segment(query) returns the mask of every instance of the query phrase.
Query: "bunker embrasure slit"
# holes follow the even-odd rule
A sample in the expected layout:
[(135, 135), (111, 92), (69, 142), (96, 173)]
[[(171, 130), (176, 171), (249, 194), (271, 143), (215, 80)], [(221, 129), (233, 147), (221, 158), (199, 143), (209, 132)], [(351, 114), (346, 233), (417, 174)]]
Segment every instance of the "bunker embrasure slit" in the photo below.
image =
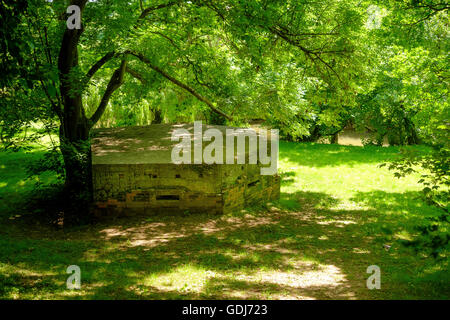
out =
[(178, 195), (158, 195), (157, 197), (156, 195), (156, 200), (180, 200), (180, 196)]

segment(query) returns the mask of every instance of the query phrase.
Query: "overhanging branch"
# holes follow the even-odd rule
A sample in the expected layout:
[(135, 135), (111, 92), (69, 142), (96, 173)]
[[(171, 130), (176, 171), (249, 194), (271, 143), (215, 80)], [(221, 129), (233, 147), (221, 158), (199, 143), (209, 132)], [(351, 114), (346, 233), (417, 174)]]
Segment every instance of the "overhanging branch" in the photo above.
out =
[(133, 69), (127, 66), (126, 68), (126, 72), (133, 76), (134, 78), (138, 79), (141, 83), (146, 84), (147, 82), (146, 80), (140, 73)]
[(334, 68), (321, 57), (321, 53), (332, 53), (337, 54), (346, 52), (346, 50), (340, 50), (324, 51), (308, 49), (300, 44), (298, 40), (292, 39), (282, 31), (278, 29), (274, 28), (269, 28), (270, 31), (284, 40), (288, 43), (300, 49), (305, 55), (309, 59), (310, 59), (314, 64), (315, 60), (319, 60), (326, 68), (334, 74), (341, 83), (343, 82), (341, 78)]
[(139, 16), (138, 20), (140, 20), (144, 18), (152, 12), (156, 10), (172, 6), (182, 2), (183, 1), (172, 1), (165, 4), (156, 5), (156, 6), (149, 7), (143, 10), (140, 16)]
[(232, 117), (231, 117), (219, 109), (215, 107), (213, 103), (206, 98), (201, 95), (192, 88), (178, 80), (173, 77), (158, 67), (152, 64), (151, 61), (141, 54), (133, 51), (127, 51), (127, 53), (131, 54), (140, 60), (152, 69), (157, 72), (170, 81), (181, 88), (182, 88), (190, 93), (199, 100), (203, 102), (216, 113), (221, 115), (227, 119), (232, 121)]
[[(182, 2), (181, 0), (177, 1), (172, 1), (167, 3), (154, 6), (143, 9), (142, 1), (140, 2), (141, 10), (142, 11), (136, 22), (133, 27), (134, 29), (138, 28), (140, 22), (147, 16), (154, 11), (175, 5)], [(86, 82), (88, 82), (97, 71), (106, 63), (118, 54), (114, 50), (107, 53), (90, 68), (86, 75)], [(85, 2), (88, 0), (84, 0)]]
[(116, 54), (114, 50), (112, 51), (107, 53), (90, 68), (86, 75), (86, 81), (88, 82), (97, 71), (107, 62), (112, 59), (115, 55)]
[(123, 59), (119, 68), (115, 70), (108, 84), (104, 94), (97, 109), (89, 120), (89, 126), (92, 127), (99, 120), (101, 116), (104, 112), (112, 94), (122, 85), (125, 72), (126, 71), (127, 63), (126, 59)]

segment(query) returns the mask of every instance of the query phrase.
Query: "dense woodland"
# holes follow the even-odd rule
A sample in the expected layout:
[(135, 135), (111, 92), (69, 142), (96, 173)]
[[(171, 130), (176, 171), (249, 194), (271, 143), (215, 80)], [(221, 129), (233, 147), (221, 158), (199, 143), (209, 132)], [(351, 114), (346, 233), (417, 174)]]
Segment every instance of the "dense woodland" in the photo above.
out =
[[(440, 0), (337, 0), (317, 1), (295, 0), (173, 0), (52, 0), (0, 0), (1, 23), (0, 134), (3, 152), (18, 152), (29, 150), (29, 144), (46, 136), (51, 138), (41, 157), (28, 168), (28, 176), (38, 176), (44, 172), (54, 172), (68, 203), (89, 204), (90, 168), (89, 139), (93, 128), (203, 121), (212, 124), (248, 126), (256, 121), (266, 126), (280, 129), (280, 136), (284, 141), (304, 143), (323, 141), (336, 144), (338, 135), (346, 128), (364, 134), (363, 144), (370, 148), (383, 145), (396, 146), (399, 156), (381, 164), (394, 176), (400, 178), (420, 172), (420, 199), (440, 212), (420, 230), (427, 238), (412, 243), (438, 257), (448, 251), (449, 150), (450, 110), (448, 101), (449, 81), (449, 2)], [(68, 29), (73, 12), (67, 11), (68, 5), (77, 5), (81, 11), (81, 28)], [(426, 153), (406, 146), (419, 145), (428, 148)]]

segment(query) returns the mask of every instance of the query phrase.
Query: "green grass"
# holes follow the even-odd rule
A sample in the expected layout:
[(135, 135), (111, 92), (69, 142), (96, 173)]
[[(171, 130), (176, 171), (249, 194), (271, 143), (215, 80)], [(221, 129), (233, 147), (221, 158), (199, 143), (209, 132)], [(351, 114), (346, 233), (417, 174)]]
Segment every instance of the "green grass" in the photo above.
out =
[[(398, 239), (410, 239), (414, 234), (414, 226), (424, 221), (425, 217), (439, 214), (435, 209), (418, 200), (420, 187), (415, 176), (397, 179), (386, 168), (377, 168), (380, 163), (398, 157), (398, 147), (361, 147), (281, 142), (280, 147), (280, 171), (282, 175), (282, 194), (279, 202), (224, 216), (190, 214), (177, 217), (160, 215), (109, 220), (93, 225), (59, 230), (43, 225), (30, 225), (23, 209), (24, 200), (32, 190), (32, 182), (25, 180), (24, 165), (42, 154), (39, 149), (32, 153), (0, 153), (0, 223), (0, 299), (47, 299), (64, 298), (87, 299), (220, 299), (230, 298), (279, 299), (450, 299), (448, 260), (438, 263), (399, 244)], [(81, 267), (82, 290), (66, 290), (66, 267), (74, 264)], [(366, 286), (368, 265), (378, 265), (381, 269), (381, 290), (368, 290)], [(52, 177), (41, 177), (48, 182)], [(388, 251), (384, 244), (392, 246)]]

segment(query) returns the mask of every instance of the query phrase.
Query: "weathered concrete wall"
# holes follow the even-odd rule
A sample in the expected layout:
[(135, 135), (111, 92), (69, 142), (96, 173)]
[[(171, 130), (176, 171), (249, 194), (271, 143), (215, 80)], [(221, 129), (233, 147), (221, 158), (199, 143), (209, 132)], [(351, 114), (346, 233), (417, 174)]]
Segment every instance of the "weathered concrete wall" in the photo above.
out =
[(93, 165), (93, 180), (94, 200), (98, 208), (117, 208), (123, 212), (122, 208), (133, 209), (126, 211), (135, 212), (180, 211), (184, 212), (189, 210), (215, 212), (221, 209), (221, 193), (220, 182), (217, 178), (218, 166), (202, 165), (149, 164), (113, 165), (100, 165)]
[(219, 167), (220, 173), (222, 180), (223, 208), (224, 213), (242, 209), (246, 206), (254, 204), (260, 204), (279, 199), (280, 193), (280, 180), (279, 176), (266, 176), (260, 175), (260, 166), (247, 164), (243, 165), (236, 165), (223, 165)]
[(260, 176), (258, 165), (190, 165), (158, 164), (102, 165), (93, 165), (93, 182), (94, 198), (98, 214), (129, 213), (154, 213), (193, 212), (224, 213), (242, 209), (248, 205), (279, 199), (280, 180), (278, 176)]

